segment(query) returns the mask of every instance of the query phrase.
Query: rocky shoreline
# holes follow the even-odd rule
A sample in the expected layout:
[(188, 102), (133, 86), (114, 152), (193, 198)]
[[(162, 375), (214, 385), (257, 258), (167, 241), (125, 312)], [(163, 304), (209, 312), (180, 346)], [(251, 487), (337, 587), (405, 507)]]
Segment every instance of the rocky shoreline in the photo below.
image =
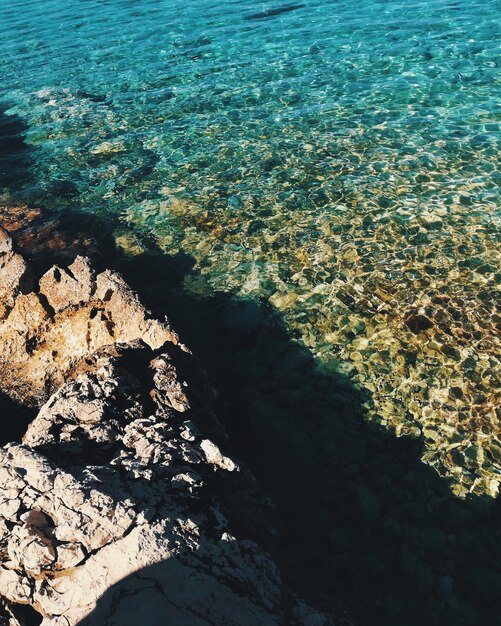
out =
[(334, 620), (310, 608), (286, 589), (275, 564), (255, 542), (248, 539), (246, 528), (263, 526), (263, 534), (269, 531), (253, 479), (246, 468), (224, 454), (225, 432), (211, 409), (211, 393), (200, 365), (166, 320), (153, 319), (123, 279), (113, 271), (95, 272), (89, 259), (79, 256), (67, 267), (53, 266), (40, 277), (15, 250), (7, 230), (0, 230), (0, 390), (16, 402), (32, 407), (34, 416), (21, 443), (9, 443), (0, 449), (0, 624), (12, 626), (60, 626), (114, 624), (292, 624), (331, 625)]

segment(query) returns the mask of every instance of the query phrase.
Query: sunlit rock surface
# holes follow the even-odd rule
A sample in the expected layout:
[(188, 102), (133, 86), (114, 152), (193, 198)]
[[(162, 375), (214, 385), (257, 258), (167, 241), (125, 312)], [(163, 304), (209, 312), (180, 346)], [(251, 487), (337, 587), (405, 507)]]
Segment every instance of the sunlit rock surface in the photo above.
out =
[(167, 323), (148, 318), (144, 308), (119, 275), (106, 271), (96, 275), (86, 258), (79, 257), (67, 268), (54, 267), (44, 274), (32, 291), (21, 292), (21, 282), (30, 283), (30, 276), (25, 273), (25, 265), (21, 256), (12, 251), (11, 242), (5, 230), (0, 235), (3, 254), (0, 260), (3, 269), (0, 279), (3, 307), (3, 318), (0, 322), (0, 360), (3, 370), (3, 384), (8, 394), (23, 401), (35, 403), (42, 400), (68, 377), (76, 364), (102, 346), (142, 339), (150, 348), (157, 349), (166, 342), (178, 344), (178, 339)]
[(68, 268), (51, 268), (33, 291), (21, 293), (22, 283), (31, 277), (5, 231), (1, 231), (3, 318), (0, 328), (2, 391), (40, 407), (21, 444), (11, 443), (0, 450), (0, 623), (10, 626), (40, 624), (44, 626), (168, 624), (201, 625), (332, 624), (330, 619), (314, 611), (288, 593), (272, 560), (252, 541), (245, 539), (244, 528), (261, 523), (252, 479), (241, 465), (225, 455), (220, 446), (225, 437), (210, 408), (210, 394), (197, 363), (166, 322), (153, 321), (119, 275), (108, 272), (95, 275), (88, 260), (80, 257)]

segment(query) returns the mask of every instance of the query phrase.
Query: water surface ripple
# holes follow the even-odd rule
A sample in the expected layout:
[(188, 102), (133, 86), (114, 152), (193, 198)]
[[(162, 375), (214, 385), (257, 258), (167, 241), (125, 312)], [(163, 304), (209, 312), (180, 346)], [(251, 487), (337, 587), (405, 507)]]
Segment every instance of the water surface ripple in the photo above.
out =
[(501, 475), (501, 446), (495, 396), (499, 378), (499, 313), (496, 296), (500, 273), (499, 225), (496, 213), (500, 125), (496, 103), (499, 59), (497, 46), (499, 3), (493, 0), (359, 1), (310, 0), (300, 4), (240, 1), (87, 0), (83, 2), (0, 0), (0, 96), (7, 125), (11, 115), (20, 120), (34, 155), (30, 175), (17, 190), (10, 176), (1, 176), (5, 190), (56, 211), (75, 209), (120, 219), (115, 234), (118, 244), (133, 254), (141, 252), (148, 237), (167, 253), (185, 252), (195, 257), (198, 276), (186, 279), (185, 289), (202, 295), (223, 291), (242, 297), (265, 298), (284, 315), (288, 329), (325, 365), (347, 374), (366, 397), (367, 418), (400, 435), (411, 435), (424, 441), (423, 460), (448, 479), (455, 494), (497, 494)]

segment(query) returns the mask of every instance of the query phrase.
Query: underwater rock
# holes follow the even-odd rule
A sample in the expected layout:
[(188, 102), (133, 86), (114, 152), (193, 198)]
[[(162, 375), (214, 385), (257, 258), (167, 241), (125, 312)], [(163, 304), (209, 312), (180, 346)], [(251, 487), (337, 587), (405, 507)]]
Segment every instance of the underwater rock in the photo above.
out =
[(49, 215), (39, 209), (14, 201), (7, 195), (0, 195), (0, 226), (6, 229), (23, 255), (38, 255), (45, 256), (50, 255), (63, 258), (73, 258), (79, 254), (90, 254), (94, 257), (100, 256), (100, 250), (95, 240), (82, 234), (83, 229), (78, 222), (83, 220), (82, 216), (73, 216), (74, 224), (71, 232), (63, 226), (61, 219), (55, 215)]
[(274, 16), (293, 11), (304, 7), (306, 4), (288, 4), (283, 6), (270, 9), (260, 12), (248, 15), (243, 18), (245, 20), (250, 20), (263, 19)]
[[(2, 279), (17, 276), (6, 290), (7, 314), (0, 327), (1, 390), (22, 401), (42, 405), (21, 443), (12, 443), (0, 449), (0, 622), (14, 626), (41, 624), (45, 626), (100, 625), (110, 618), (123, 625), (173, 623), (192, 625), (215, 624), (290, 624), (320, 626), (335, 622), (310, 608), (286, 591), (274, 562), (252, 541), (245, 538), (247, 526), (259, 528), (261, 507), (252, 478), (244, 468), (223, 454), (224, 436), (211, 409), (210, 394), (196, 363), (167, 322), (150, 319), (136, 296), (118, 275), (108, 271), (96, 275), (88, 259), (78, 258), (67, 268), (54, 267), (43, 276), (36, 291), (21, 294), (20, 279), (31, 271), (14, 251), (7, 233), (1, 230)], [(245, 504), (235, 501), (234, 493), (245, 494)], [(23, 269), (16, 273), (9, 270), (10, 261)], [(189, 360), (193, 374), (184, 376)], [(190, 402), (193, 393), (199, 402)]]

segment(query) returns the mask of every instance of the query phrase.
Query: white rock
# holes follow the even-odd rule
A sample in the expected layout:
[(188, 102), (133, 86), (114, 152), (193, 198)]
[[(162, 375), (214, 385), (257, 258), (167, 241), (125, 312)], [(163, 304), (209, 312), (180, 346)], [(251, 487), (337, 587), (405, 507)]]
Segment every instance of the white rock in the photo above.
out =
[(214, 443), (207, 439), (205, 439), (200, 443), (200, 447), (204, 453), (207, 462), (227, 471), (233, 471), (239, 468), (229, 457), (222, 455), (218, 447)]
[[(245, 475), (206, 433), (222, 431), (211, 410), (207, 384), (199, 387), (197, 397), (206, 398), (206, 406), (196, 414), (185, 393), (197, 383), (179, 378), (177, 364), (168, 351), (159, 356), (151, 350), (175, 344), (189, 356), (167, 323), (152, 320), (122, 278), (111, 271), (95, 276), (88, 260), (79, 257), (69, 269), (53, 268), (40, 280), (40, 292), (22, 296), (16, 291), (25, 262), (13, 252), (4, 231), (0, 230), (0, 293), (7, 293), (0, 326), (0, 388), (13, 396), (43, 404), (21, 444), (12, 444), (0, 449), (0, 613), (8, 614), (8, 603), (28, 604), (43, 615), (42, 626), (130, 626), (234, 624), (240, 626), (327, 624), (326, 617), (301, 605), (284, 587), (274, 563), (253, 543), (236, 537), (225, 511), (227, 488), (222, 481), (235, 480), (235, 489), (246, 490)], [(127, 362), (140, 351), (143, 356), (130, 371)], [(26, 337), (36, 337), (27, 349)]]

